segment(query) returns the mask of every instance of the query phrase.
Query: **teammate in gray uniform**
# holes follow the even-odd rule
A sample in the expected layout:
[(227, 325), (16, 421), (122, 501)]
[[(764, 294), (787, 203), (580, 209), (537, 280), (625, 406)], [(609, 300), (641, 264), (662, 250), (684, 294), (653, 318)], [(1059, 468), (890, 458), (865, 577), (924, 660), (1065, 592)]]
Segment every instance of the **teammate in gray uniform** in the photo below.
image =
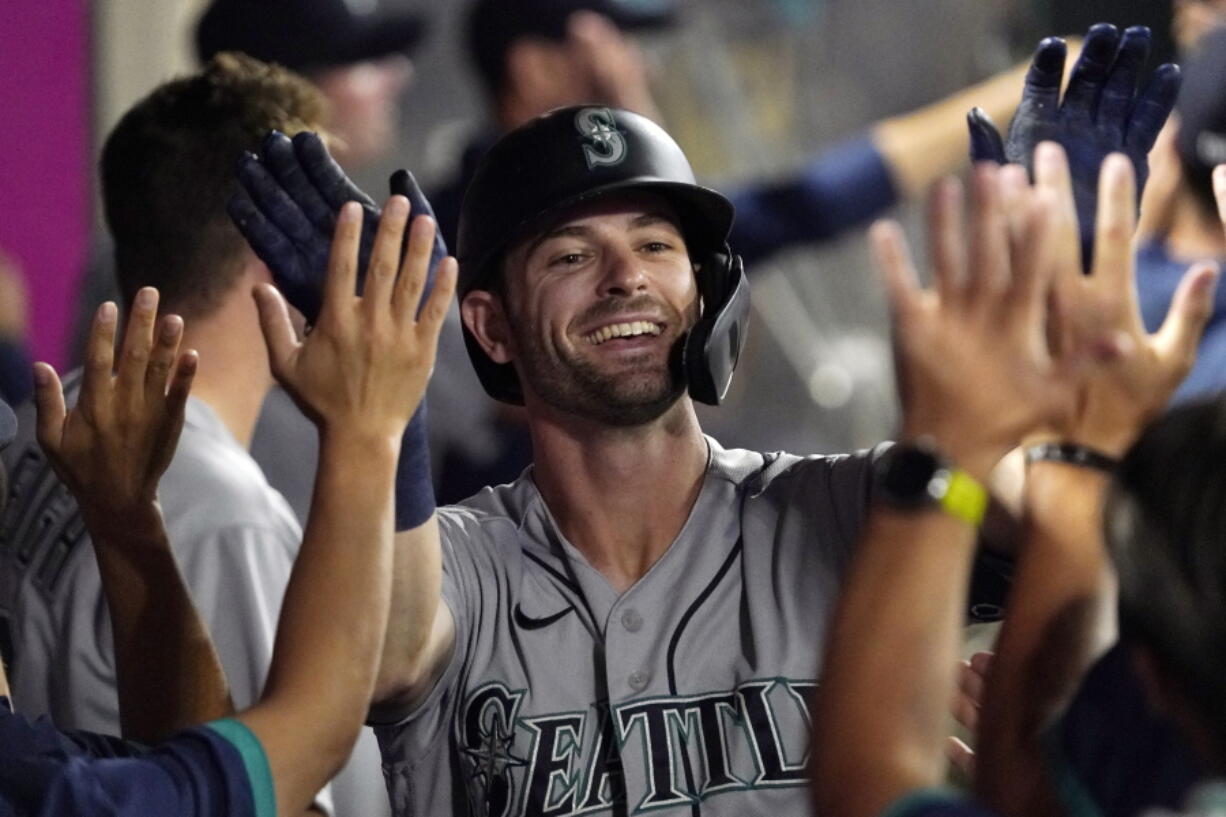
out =
[[(126, 299), (144, 285), (159, 287), (163, 306), (186, 317), (185, 341), (200, 352), (201, 362), (178, 450), (160, 485), (160, 499), (176, 557), (231, 683), (235, 706), (243, 709), (258, 700), (270, 660), (278, 613), (303, 531), (284, 499), (269, 484), (246, 450), (264, 396), (273, 383), (251, 292), (253, 285), (271, 280), (267, 269), (250, 251), (225, 214), (225, 201), (235, 187), (230, 171), (237, 153), (254, 145), (272, 126), (290, 132), (319, 126), (324, 108), (317, 90), (290, 73), (238, 55), (220, 55), (199, 74), (162, 86), (126, 115), (109, 139), (102, 162), (103, 190), (109, 223), (116, 240), (118, 274)], [(4, 454), (11, 481), (10, 502), (0, 529), (0, 615), (15, 697), (29, 714), (49, 713), (60, 727), (119, 734), (114, 654), (99, 576), (76, 505), (34, 441), (31, 406), (21, 416), (21, 436)], [(69, 381), (69, 399), (75, 399), (75, 378)], [(326, 791), (319, 804), (329, 808)]]
[(725, 244), (733, 212), (724, 196), (696, 185), (685, 155), (665, 132), (643, 116), (605, 108), (568, 108), (542, 116), (504, 138), (488, 155), (467, 194), (458, 238), (465, 338), (482, 383), (493, 397), (527, 407), (536, 461), (519, 479), (437, 512), (437, 541), (429, 524), (399, 545), (394, 606), (374, 709), (393, 806), (398, 814), (566, 815), (583, 813), (796, 814), (807, 812), (808, 700), (817, 680), (822, 630), (865, 514), (873, 452), (807, 458), (724, 449), (699, 428), (692, 400), (718, 404), (727, 387), (745, 333), (748, 293), (740, 263)]

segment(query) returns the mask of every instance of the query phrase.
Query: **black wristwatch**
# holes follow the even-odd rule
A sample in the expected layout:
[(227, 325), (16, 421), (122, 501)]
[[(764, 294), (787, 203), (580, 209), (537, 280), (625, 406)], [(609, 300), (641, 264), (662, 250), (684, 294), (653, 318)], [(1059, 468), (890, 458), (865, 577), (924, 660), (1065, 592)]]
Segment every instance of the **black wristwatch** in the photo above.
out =
[(895, 444), (874, 463), (874, 498), (900, 510), (919, 510), (927, 508), (938, 508), (973, 526), (981, 524), (988, 502), (988, 494), (978, 480), (958, 468), (940, 453), (934, 445), (921, 441)]

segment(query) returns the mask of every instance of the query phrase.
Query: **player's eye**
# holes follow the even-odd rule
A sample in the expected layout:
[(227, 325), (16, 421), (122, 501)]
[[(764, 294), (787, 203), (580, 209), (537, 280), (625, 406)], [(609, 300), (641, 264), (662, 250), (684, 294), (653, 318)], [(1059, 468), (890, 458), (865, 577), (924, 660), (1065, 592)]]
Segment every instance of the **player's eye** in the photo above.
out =
[(573, 252), (561, 254), (553, 257), (549, 262), (549, 266), (554, 267), (563, 267), (576, 266), (582, 263), (586, 257), (583, 253)]
[(672, 249), (672, 245), (663, 241), (649, 241), (643, 245), (642, 249), (649, 253), (655, 254), (658, 253), (662, 253)]

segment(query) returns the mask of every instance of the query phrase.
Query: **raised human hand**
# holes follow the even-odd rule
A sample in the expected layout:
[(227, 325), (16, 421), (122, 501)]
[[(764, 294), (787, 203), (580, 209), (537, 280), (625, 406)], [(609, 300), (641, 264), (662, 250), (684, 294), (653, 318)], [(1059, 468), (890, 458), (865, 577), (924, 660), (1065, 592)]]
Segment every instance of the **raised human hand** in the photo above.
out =
[[(977, 737), (985, 684), (994, 656), (991, 652), (980, 651), (973, 654), (970, 658), (960, 661), (958, 671), (958, 687), (951, 705), (951, 712), (956, 723), (964, 729), (967, 736), (974, 742)], [(967, 782), (974, 779), (976, 755), (973, 746), (959, 737), (950, 736), (946, 743), (946, 757)]]
[(598, 13), (587, 11), (575, 11), (568, 20), (566, 44), (571, 56), (571, 66), (587, 84), (593, 100), (615, 107), (627, 109), (659, 121), (661, 117), (651, 90), (646, 61), (636, 44), (609, 19)]
[[(312, 323), (317, 319), (323, 298), (324, 282), (337, 213), (345, 202), (358, 202), (363, 214), (357, 287), (360, 292), (381, 213), (376, 203), (350, 180), (328, 152), (319, 136), (311, 132), (298, 133), (292, 140), (284, 134), (273, 130), (264, 139), (260, 156), (246, 152), (239, 160), (236, 174), (246, 193), (236, 195), (228, 202), (228, 212), (257, 255), (268, 266), (286, 299)], [(389, 179), (390, 194), (408, 197), (415, 215), (433, 215), (433, 210), (411, 174), (399, 169)], [(429, 270), (431, 276), (448, 252), (441, 236), (436, 235)]]
[(440, 263), (434, 287), (419, 310), (435, 240), (435, 223), (430, 217), (414, 218), (402, 263), (400, 257), (410, 206), (406, 198), (393, 195), (386, 204), (373, 242), (363, 295), (354, 296), (363, 228), (361, 204), (344, 203), (338, 217), (318, 321), (303, 341), (296, 341), (284, 299), (275, 287), (265, 284), (256, 288), (255, 295), (273, 374), (324, 434), (342, 430), (397, 441), (421, 401), (434, 362), (438, 335), (455, 287), (456, 261), (449, 257)]
[(1180, 83), (1179, 67), (1167, 63), (1156, 69), (1143, 91), (1138, 92), (1139, 73), (1150, 51), (1152, 37), (1148, 27), (1130, 27), (1121, 35), (1113, 25), (1101, 23), (1090, 28), (1062, 101), (1060, 87), (1067, 47), (1060, 38), (1047, 38), (1039, 44), (1025, 82), (1023, 96), (1004, 141), (986, 113), (976, 107), (968, 115), (972, 160), (1020, 163), (1033, 173), (1034, 150), (1041, 141), (1055, 141), (1065, 148), (1071, 172), (1076, 206), (1082, 228), (1083, 268), (1088, 269), (1092, 252), (1099, 171), (1104, 158), (1112, 152), (1122, 152), (1131, 160), (1137, 181), (1134, 208), (1138, 205), (1148, 174), (1147, 156), (1173, 107)]
[(91, 533), (119, 531), (156, 513), (156, 485), (172, 459), (184, 421), (185, 405), (198, 360), (195, 351), (178, 352), (184, 323), (176, 314), (157, 318), (158, 290), (146, 287), (138, 292), (133, 304), (117, 367), (113, 356), (118, 310), (112, 301), (100, 306), (91, 329), (79, 398), (71, 410), (66, 409), (63, 387), (54, 369), (44, 362), (35, 364), (37, 439), (61, 481), (72, 491)]
[(1058, 319), (1051, 337), (1058, 346), (1067, 350), (1085, 343), (1088, 336), (1107, 338), (1124, 353), (1110, 363), (1087, 372), (1077, 400), (1077, 408), (1052, 429), (1060, 440), (1082, 444), (1117, 458), (1124, 453), (1146, 422), (1161, 412), (1194, 363), (1199, 338), (1211, 313), (1218, 272), (1214, 263), (1195, 264), (1182, 278), (1162, 327), (1152, 335), (1146, 331), (1140, 314), (1134, 276), (1135, 190), (1131, 161), (1121, 154), (1111, 154), (1103, 164), (1099, 185), (1094, 251), (1090, 273), (1084, 276), (1074, 259), (1079, 233), (1076, 208), (1069, 192), (1069, 170), (1058, 147), (1046, 142), (1036, 150), (1035, 169), (1036, 185), (1056, 201), (1052, 211), (1057, 264), (1055, 289)]
[(956, 180), (945, 180), (935, 188), (930, 210), (930, 232), (935, 287), (921, 289), (900, 228), (893, 222), (878, 222), (869, 234), (877, 264), (884, 276), (893, 317), (896, 365), (904, 417), (903, 438), (934, 437), (941, 450), (971, 474), (983, 478), (997, 460), (1031, 431), (1073, 411), (1076, 357), (1052, 355), (1045, 340), (1047, 300), (1053, 283), (1050, 253), (1052, 193), (1028, 187), (1023, 168), (983, 163), (975, 167), (969, 237), (962, 224), (962, 192)]

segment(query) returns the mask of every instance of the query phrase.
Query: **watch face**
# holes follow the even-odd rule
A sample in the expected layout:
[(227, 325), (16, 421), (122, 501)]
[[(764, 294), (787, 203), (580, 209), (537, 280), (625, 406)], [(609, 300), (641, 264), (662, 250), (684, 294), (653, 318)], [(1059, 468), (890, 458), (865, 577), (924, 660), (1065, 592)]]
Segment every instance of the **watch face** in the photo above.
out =
[(885, 500), (901, 505), (918, 505), (931, 502), (935, 499), (928, 489), (933, 479), (943, 465), (935, 453), (909, 445), (897, 445), (885, 456), (879, 476), (878, 486)]

